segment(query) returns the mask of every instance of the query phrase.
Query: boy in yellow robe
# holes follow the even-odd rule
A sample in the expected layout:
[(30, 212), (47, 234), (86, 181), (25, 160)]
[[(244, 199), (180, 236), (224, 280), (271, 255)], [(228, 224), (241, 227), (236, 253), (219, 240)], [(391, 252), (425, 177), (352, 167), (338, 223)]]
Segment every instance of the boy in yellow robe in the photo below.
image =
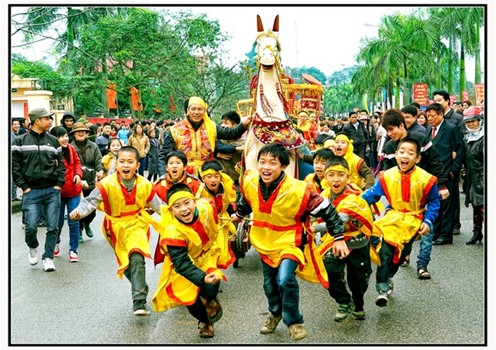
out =
[(82, 199), (78, 207), (70, 213), (70, 218), (75, 221), (85, 217), (98, 208), (106, 213), (102, 228), (105, 237), (114, 250), (119, 266), (117, 272), (118, 277), (122, 279), (123, 274), (131, 283), (134, 315), (143, 316), (151, 313), (147, 310), (146, 301), (148, 290), (148, 286), (146, 282), (146, 269), (144, 257), (151, 258), (149, 244), (150, 232), (149, 227), (151, 223), (158, 231), (161, 227), (144, 208), (150, 207), (157, 213), (161, 213), (161, 207), (163, 203), (155, 193), (151, 182), (136, 173), (140, 166), (138, 150), (130, 146), (125, 146), (118, 151), (117, 156), (116, 173), (109, 175), (96, 184), (95, 188), (86, 198)]
[(200, 173), (201, 179), (205, 185), (207, 196), (215, 205), (220, 220), (222, 221), (219, 227), (219, 240), (225, 240), (225, 242), (221, 242), (221, 246), (229, 249), (229, 254), (223, 254), (223, 256), (228, 257), (228, 261), (219, 261), (219, 265), (225, 268), (234, 262), (236, 258), (230, 248), (231, 237), (236, 237), (236, 226), (232, 223), (230, 215), (235, 213), (236, 190), (234, 182), (230, 176), (223, 172), (221, 164), (216, 160), (207, 161), (202, 165)]
[(419, 234), (425, 235), (432, 231), (433, 225), (437, 217), (440, 206), (440, 198), (437, 185), (437, 178), (424, 170), (416, 166), (420, 159), (421, 146), (417, 140), (407, 137), (399, 142), (396, 154), (397, 166), (387, 170), (381, 175), (378, 182), (371, 188), (362, 194), (362, 198), (370, 204), (377, 202), (384, 195), (389, 203), (384, 216), (375, 222), (374, 229), (382, 233), (383, 241), (379, 253), (381, 264), (377, 269), (376, 276), (376, 288), (379, 294), (374, 302), (381, 307), (388, 305), (388, 297), (391, 293), (393, 288), (392, 278), (405, 258), (409, 249)]
[[(281, 319), (287, 325), (290, 336), (293, 340), (300, 340), (307, 336), (302, 315), (299, 310), (299, 287), (296, 277), (297, 269), (302, 270), (307, 262), (304, 253), (304, 246), (311, 243), (312, 239), (307, 239), (304, 226), (309, 227), (309, 215), (323, 219), (330, 234), (335, 240), (344, 242), (344, 225), (335, 209), (329, 201), (313, 190), (311, 184), (287, 176), (284, 171), (290, 161), (290, 152), (281, 143), (272, 143), (263, 146), (258, 153), (258, 171), (247, 171), (241, 181), (241, 191), (242, 195), (237, 203), (237, 212), (231, 216), (235, 223), (253, 212), (253, 218), (250, 234), (251, 244), (261, 256), (264, 281), (264, 291), (268, 301), (269, 316), (260, 332), (264, 334), (273, 333)], [(340, 257), (344, 248), (338, 244), (335, 249), (335, 254)], [(327, 276), (320, 276), (324, 281), (327, 285)]]
[[(355, 319), (360, 320), (365, 319), (364, 304), (364, 295), (368, 287), (369, 277), (372, 272), (370, 255), (369, 238), (372, 234), (373, 224), (373, 215), (368, 203), (360, 197), (362, 192), (355, 186), (348, 183), (350, 170), (345, 159), (341, 157), (333, 156), (326, 162), (324, 180), (327, 184), (327, 188), (322, 192), (322, 196), (329, 199), (335, 207), (345, 224), (344, 238), (346, 247), (341, 257), (337, 257), (333, 254), (334, 238), (326, 233), (322, 237), (322, 242), (319, 247), (319, 251), (324, 260), (324, 264), (329, 278), (329, 295), (340, 305), (334, 319), (337, 322), (343, 322), (352, 312)], [(318, 224), (312, 227), (312, 232), (326, 232), (325, 226)], [(346, 268), (346, 278), (351, 294), (347, 290), (345, 279), (345, 266)]]
[(165, 254), (165, 258), (157, 289), (152, 299), (153, 311), (160, 312), (182, 305), (186, 306), (190, 314), (198, 320), (198, 324), (200, 336), (207, 338), (214, 336), (214, 323), (219, 320), (222, 315), (222, 309), (217, 297), (219, 291), (221, 279), (226, 280), (220, 269), (227, 266), (219, 267), (219, 261), (229, 261), (229, 251), (225, 240), (219, 239), (218, 218), (217, 211), (213, 203), (206, 199), (196, 199), (189, 187), (183, 184), (175, 184), (167, 191), (167, 206), (163, 207), (161, 221), (164, 228), (160, 233), (160, 245)]

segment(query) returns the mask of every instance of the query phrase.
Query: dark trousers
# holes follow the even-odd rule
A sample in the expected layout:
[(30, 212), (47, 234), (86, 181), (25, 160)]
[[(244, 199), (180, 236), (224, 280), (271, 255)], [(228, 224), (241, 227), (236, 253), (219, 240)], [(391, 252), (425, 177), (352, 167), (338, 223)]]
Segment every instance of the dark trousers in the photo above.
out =
[(200, 291), (199, 295), (194, 304), (187, 306), (188, 312), (200, 322), (205, 323), (209, 323), (209, 320), (206, 309), (202, 302), (200, 297), (202, 297), (208, 301), (215, 299), (217, 297), (220, 287), (220, 283), (214, 284), (205, 284), (200, 287)]
[(415, 237), (405, 244), (404, 249), (403, 249), (398, 263), (394, 263), (393, 259), (395, 252), (395, 247), (383, 240), (379, 254), (381, 265), (377, 267), (376, 276), (376, 290), (379, 292), (388, 292), (388, 279), (394, 277), (398, 270), (400, 265), (404, 260), (406, 255), (407, 255), (411, 252), (411, 248), (415, 239)]
[[(87, 216), (79, 220), (79, 225), (80, 231), (82, 231), (84, 227), (84, 223), (85, 224), (88, 226), (89, 226), (96, 216), (96, 210), (95, 210)], [(91, 193), (93, 189), (83, 189), (83, 196), (86, 197)]]
[[(441, 206), (439, 211), (439, 215), (434, 224), (434, 229), (433, 240), (441, 239), (448, 242), (452, 242), (453, 238), (453, 233), (455, 222), (455, 215), (456, 205), (459, 209), (459, 194), (458, 183), (453, 179), (447, 178), (446, 186), (449, 191), (450, 195), (449, 197), (441, 201)], [(458, 192), (458, 201), (455, 199)]]
[(148, 286), (146, 282), (146, 270), (145, 261), (143, 255), (137, 252), (133, 252), (129, 257), (129, 264), (128, 268), (124, 272), (124, 276), (131, 282), (132, 296), (133, 301), (146, 301), (147, 296), (148, 292)]
[(460, 175), (457, 175), (454, 180), (454, 185), (455, 183), (453, 196), (454, 204), (453, 202), (454, 210), (454, 220), (453, 218), (454, 224), (454, 228), (458, 228), (459, 229), (461, 228), (460, 217), (460, 192), (459, 188), (460, 180)]
[[(324, 259), (324, 263), (329, 279), (329, 295), (339, 304), (349, 304), (352, 299), (355, 306), (355, 311), (362, 311), (364, 304), (364, 295), (368, 287), (369, 279), (372, 272), (371, 265), (369, 244), (365, 247), (351, 250), (350, 254), (344, 259), (337, 258), (331, 253), (325, 255)], [(349, 287), (352, 295), (351, 296), (346, 287), (346, 281)], [(346, 280), (345, 279), (345, 266), (346, 268)]]

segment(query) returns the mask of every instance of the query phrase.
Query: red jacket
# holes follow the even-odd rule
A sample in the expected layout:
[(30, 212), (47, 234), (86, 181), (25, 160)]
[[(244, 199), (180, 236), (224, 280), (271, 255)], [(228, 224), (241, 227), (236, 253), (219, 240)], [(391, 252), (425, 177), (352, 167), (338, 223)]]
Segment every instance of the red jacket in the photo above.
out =
[(62, 158), (66, 169), (65, 176), (65, 183), (61, 191), (61, 197), (74, 197), (79, 195), (82, 191), (82, 184), (77, 184), (79, 185), (74, 184), (74, 176), (78, 174), (82, 180), (83, 176), (82, 165), (76, 148), (72, 145), (68, 143), (69, 163), (64, 155)]

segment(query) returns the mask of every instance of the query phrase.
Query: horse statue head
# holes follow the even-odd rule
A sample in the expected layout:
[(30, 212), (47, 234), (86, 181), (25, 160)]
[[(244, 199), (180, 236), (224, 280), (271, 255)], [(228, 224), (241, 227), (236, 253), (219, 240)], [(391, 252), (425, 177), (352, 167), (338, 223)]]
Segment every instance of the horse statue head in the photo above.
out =
[[(257, 168), (257, 154), (262, 145), (274, 142), (281, 142), (290, 152), (303, 145), (305, 141), (293, 126), (288, 114), (288, 105), (284, 97), (282, 82), (283, 72), (279, 57), (281, 47), (278, 39), (279, 27), (279, 14), (275, 18), (273, 28), (265, 31), (260, 16), (257, 14), (257, 28), (256, 47), (258, 71), (251, 81), (250, 89), (254, 102), (255, 112), (245, 146), (244, 156), (245, 162), (245, 168), (253, 170)], [(291, 164), (285, 170), (288, 175), (295, 177), (297, 173), (294, 156), (292, 156)]]
[(279, 15), (277, 15), (274, 21), (273, 27), (266, 32), (264, 32), (263, 24), (259, 15), (257, 15), (257, 28), (258, 34), (256, 42), (257, 44), (257, 54), (258, 60), (261, 65), (265, 67), (270, 67), (279, 62), (280, 44), (278, 39), (279, 25)]

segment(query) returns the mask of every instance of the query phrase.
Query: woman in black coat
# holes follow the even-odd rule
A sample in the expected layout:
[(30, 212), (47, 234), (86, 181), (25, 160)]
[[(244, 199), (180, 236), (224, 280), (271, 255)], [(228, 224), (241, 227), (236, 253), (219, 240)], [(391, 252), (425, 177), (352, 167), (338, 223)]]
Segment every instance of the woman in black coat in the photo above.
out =
[(467, 208), (471, 202), (473, 209), (473, 236), (466, 244), (474, 244), (481, 241), (483, 237), (482, 231), (482, 227), (484, 219), (484, 176), (485, 172), (484, 165), (484, 139), (483, 112), (481, 108), (477, 106), (473, 106), (464, 111), (464, 121), (467, 129), (467, 133), (464, 138), (466, 145), (465, 165), (466, 173), (464, 180), (463, 187), (465, 195), (465, 205)]
[(159, 177), (158, 162), (158, 158), (160, 149), (160, 145), (158, 140), (156, 137), (156, 131), (154, 128), (150, 128), (147, 132), (149, 139), (150, 145), (150, 149), (147, 155), (148, 159), (148, 180), (154, 182)]

